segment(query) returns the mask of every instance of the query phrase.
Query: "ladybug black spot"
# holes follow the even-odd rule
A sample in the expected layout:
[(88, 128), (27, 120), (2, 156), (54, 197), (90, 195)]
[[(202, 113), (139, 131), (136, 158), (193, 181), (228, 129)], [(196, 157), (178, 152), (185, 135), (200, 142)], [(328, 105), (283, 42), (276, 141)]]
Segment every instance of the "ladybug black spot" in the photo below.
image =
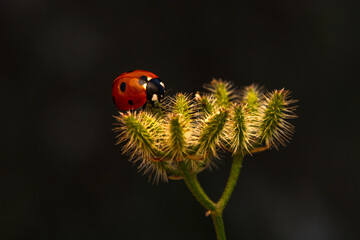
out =
[(131, 100), (129, 100), (128, 103), (129, 105), (133, 105), (133, 101)]
[(126, 83), (124, 82), (123, 81), (120, 85), (120, 89), (123, 93), (125, 91), (126, 87)]
[(147, 77), (145, 76), (143, 76), (139, 78), (139, 84), (142, 85), (146, 83), (147, 81)]

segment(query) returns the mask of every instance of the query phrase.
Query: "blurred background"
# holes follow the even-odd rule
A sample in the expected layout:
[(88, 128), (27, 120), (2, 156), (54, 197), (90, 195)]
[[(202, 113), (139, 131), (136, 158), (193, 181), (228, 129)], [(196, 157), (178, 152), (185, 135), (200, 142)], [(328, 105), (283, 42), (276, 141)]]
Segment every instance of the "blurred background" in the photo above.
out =
[[(358, 95), (356, 90), (358, 79), (356, 46), (359, 41), (354, 37), (360, 32), (355, 20), (360, 5), (344, 1), (289, 1), (281, 0), (259, 1), (143, 1), (139, 0), (89, 1), (4, 0), (0, 1), (1, 52), (0, 59), (1, 119), (0, 192), (0, 239), (215, 239), (211, 218), (204, 217), (205, 210), (195, 200), (181, 180), (153, 185), (122, 155), (120, 147), (115, 145), (115, 134), (111, 131), (117, 112), (111, 98), (111, 83), (120, 73), (134, 69), (142, 69), (154, 72), (165, 82), (169, 93), (202, 91), (202, 85), (214, 77), (231, 81), (240, 86), (258, 83), (271, 90), (285, 87), (292, 91), (292, 97), (299, 100), (298, 118), (291, 122), (296, 126), (296, 133), (287, 147), (258, 154), (245, 160), (239, 182), (224, 213), (225, 226), (228, 239), (322, 240), (359, 239), (359, 212), (360, 189), (358, 146)], [(218, 169), (200, 174), (200, 181), (214, 201), (221, 195), (232, 159), (227, 156)]]

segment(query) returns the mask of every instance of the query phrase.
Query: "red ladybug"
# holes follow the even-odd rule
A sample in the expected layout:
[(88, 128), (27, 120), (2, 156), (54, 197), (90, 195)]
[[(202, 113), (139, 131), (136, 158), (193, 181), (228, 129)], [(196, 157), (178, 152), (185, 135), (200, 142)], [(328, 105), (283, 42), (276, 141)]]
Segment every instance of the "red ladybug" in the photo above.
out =
[(119, 110), (122, 111), (134, 110), (140, 108), (145, 108), (147, 101), (150, 101), (153, 106), (156, 101), (161, 101), (164, 97), (165, 91), (165, 87), (164, 83), (160, 80), (158, 76), (150, 72), (142, 70), (135, 70), (133, 71), (125, 72), (119, 76), (113, 81), (112, 88), (112, 95), (114, 103)]

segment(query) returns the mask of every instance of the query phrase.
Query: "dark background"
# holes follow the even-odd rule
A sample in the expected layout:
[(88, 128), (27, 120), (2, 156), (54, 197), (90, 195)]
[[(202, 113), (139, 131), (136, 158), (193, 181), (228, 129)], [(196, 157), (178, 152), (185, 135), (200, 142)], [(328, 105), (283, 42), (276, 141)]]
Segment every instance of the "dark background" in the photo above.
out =
[[(360, 185), (358, 174), (360, 166), (358, 149), (359, 139), (358, 95), (356, 91), (358, 56), (356, 52), (358, 25), (354, 18), (360, 6), (344, 1), (287, 1), (283, 0), (261, 1), (135, 1), (89, 1), (1, 0), (1, 39), (0, 86), (1, 92), (0, 239), (215, 239), (211, 218), (204, 217), (205, 210), (196, 202), (181, 180), (153, 185), (133, 167), (121, 153), (120, 146), (114, 146), (113, 117), (117, 113), (111, 99), (111, 83), (120, 73), (133, 69), (143, 69), (157, 73), (166, 84), (169, 94), (201, 90), (203, 84), (213, 77), (229, 80), (242, 87), (257, 82), (271, 90), (286, 87), (299, 102), (298, 119), (292, 121), (297, 131), (288, 147), (262, 153), (246, 159), (238, 184), (224, 214), (228, 239), (269, 239), (300, 240), (359, 239), (358, 229)], [(231, 160), (227, 157), (216, 171), (201, 173), (200, 179), (205, 189), (214, 200), (218, 198), (224, 186)]]

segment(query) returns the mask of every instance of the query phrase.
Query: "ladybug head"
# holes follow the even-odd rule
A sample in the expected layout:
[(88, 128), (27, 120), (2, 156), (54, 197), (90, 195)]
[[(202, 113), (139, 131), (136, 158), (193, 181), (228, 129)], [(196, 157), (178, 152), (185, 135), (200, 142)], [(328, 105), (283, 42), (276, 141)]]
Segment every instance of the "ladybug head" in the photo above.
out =
[(147, 99), (151, 101), (152, 105), (153, 104), (157, 101), (162, 102), (160, 101), (164, 98), (165, 92), (165, 86), (163, 82), (158, 78), (154, 78), (149, 81), (148, 81), (146, 90), (147, 94)]

